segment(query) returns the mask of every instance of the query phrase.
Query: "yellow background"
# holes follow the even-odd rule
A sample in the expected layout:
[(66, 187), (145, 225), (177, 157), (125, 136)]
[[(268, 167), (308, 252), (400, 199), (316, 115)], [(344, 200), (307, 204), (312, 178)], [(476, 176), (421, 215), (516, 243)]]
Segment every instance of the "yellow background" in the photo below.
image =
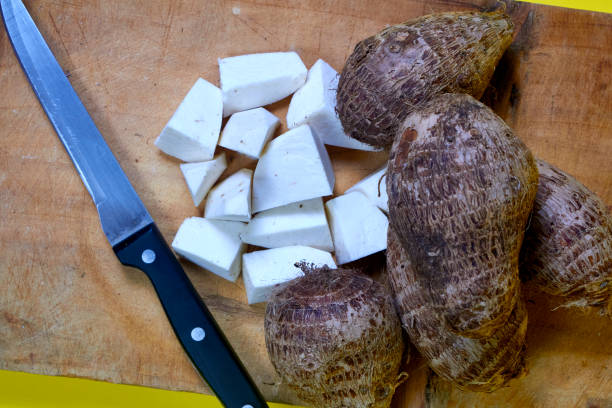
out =
[[(0, 370), (0, 408), (23, 408), (27, 407), (46, 408), (131, 408), (135, 407), (162, 408), (178, 407), (183, 408), (223, 408), (221, 404), (212, 396), (186, 392), (169, 391), (130, 385), (120, 385), (91, 380), (61, 377), (56, 377)], [(292, 406), (282, 404), (270, 404), (270, 408), (296, 408)]]
[(604, 12), (608, 13), (612, 13), (612, 0), (529, 0), (530, 3), (534, 3), (548, 5), (558, 6), (577, 9), (582, 9), (586, 10)]
[[(105, 407), (126, 408), (145, 406), (152, 408), (180, 407), (185, 408), (223, 408), (215, 397), (193, 393), (168, 391), (135, 386), (119, 385), (89, 380), (61, 377), (55, 377), (22, 373), (0, 370), (0, 408), (36, 407), (41, 408), (57, 407), (68, 408), (86, 407), (90, 408)], [(534, 3), (603, 12), (612, 13), (612, 0), (536, 0), (530, 2)], [(271, 404), (271, 408), (289, 408), (289, 405), (279, 404)]]

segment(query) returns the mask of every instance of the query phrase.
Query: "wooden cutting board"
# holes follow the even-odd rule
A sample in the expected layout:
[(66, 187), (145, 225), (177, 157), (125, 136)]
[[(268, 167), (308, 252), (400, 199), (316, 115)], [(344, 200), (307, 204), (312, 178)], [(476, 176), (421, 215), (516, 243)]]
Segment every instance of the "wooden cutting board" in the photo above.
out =
[[(3, 29), (0, 34), (0, 369), (93, 378), (106, 381), (208, 393), (175, 338), (149, 282), (141, 272), (120, 266), (102, 233), (95, 208), (20, 69)], [(364, 0), (263, 1), (83, 0), (61, 1), (26, 1), (27, 7), (116, 156), (168, 241), (172, 239), (184, 217), (202, 214), (192, 203), (176, 160), (160, 153), (152, 143), (198, 75), (218, 85), (217, 58), (246, 53), (297, 50), (308, 67), (320, 57), (339, 70), (357, 41), (383, 28), (429, 12), (478, 9), (488, 1), (396, 0), (376, 2)], [(513, 46), (504, 58), (485, 98), (538, 156), (566, 169), (612, 205), (612, 15), (521, 4), (509, 7), (519, 31)], [(410, 363), (410, 378), (398, 391), (394, 407), (444, 406), (583, 407), (612, 406), (612, 322), (593, 312), (584, 313), (555, 309), (559, 302), (526, 288), (530, 316), (527, 359), (528, 375), (491, 394), (462, 393), (432, 377), (420, 359)], [(264, 305), (247, 306), (242, 282), (230, 283), (184, 261), (187, 272), (267, 398), (278, 401), (297, 402), (274, 373), (266, 355), (263, 334)], [(336, 195), (384, 163), (386, 153), (366, 153), (329, 148), (337, 178)], [(255, 163), (230, 154), (231, 163), (226, 174)], [(284, 119), (289, 100), (274, 104), (270, 110)]]

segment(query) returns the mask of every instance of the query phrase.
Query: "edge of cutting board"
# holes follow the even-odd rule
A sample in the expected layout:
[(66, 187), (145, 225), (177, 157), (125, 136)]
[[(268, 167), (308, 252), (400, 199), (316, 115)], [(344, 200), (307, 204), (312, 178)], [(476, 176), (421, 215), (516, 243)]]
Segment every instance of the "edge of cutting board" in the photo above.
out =
[[(116, 384), (87, 379), (34, 374), (4, 370), (0, 370), (0, 389), (2, 396), (0, 400), (0, 408), (33, 407), (39, 408), (56, 407), (60, 406), (67, 408), (85, 407), (89, 408), (104, 407), (128, 408), (145, 405), (150, 408), (177, 406), (184, 408), (223, 408), (218, 400), (213, 396), (187, 392), (171, 391), (140, 386)], [(525, 2), (608, 13), (612, 13), (612, 3), (608, 0), (518, 0)], [(295, 406), (270, 402), (270, 408), (290, 408)]]

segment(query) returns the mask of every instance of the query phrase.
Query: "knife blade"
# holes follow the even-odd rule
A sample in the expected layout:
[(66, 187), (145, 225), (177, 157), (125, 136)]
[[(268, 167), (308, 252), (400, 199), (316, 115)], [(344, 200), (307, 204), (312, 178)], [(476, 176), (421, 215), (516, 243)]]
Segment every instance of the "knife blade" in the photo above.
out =
[(233, 408), (259, 408), (267, 405), (254, 383), (169, 247), (112, 153), (36, 26), (21, 0), (0, 0), (0, 9), (8, 36), (18, 59), (36, 95), (77, 170), (97, 209), (103, 230), (120, 262), (142, 270), (150, 279), (176, 335), (195, 367), (225, 407)]

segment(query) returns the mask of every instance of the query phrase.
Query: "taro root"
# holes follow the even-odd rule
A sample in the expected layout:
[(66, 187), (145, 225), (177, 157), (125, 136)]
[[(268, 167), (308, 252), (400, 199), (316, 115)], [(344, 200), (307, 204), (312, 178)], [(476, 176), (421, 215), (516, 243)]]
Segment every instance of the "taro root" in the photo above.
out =
[(466, 93), (478, 98), (482, 96), (500, 58), (512, 41), (513, 25), (508, 16), (500, 11), (487, 13), (473, 12), (452, 12), (428, 15), (384, 29), (379, 33), (358, 43), (346, 62), (339, 81), (337, 95), (337, 111), (346, 134), (358, 140), (377, 147), (391, 146), (398, 127), (409, 113), (425, 104), (434, 96), (445, 93)]
[(500, 326), (505, 325), (520, 296), (518, 268), (519, 254), (528, 218), (534, 203), (538, 178), (537, 168), (532, 154), (505, 123), (487, 107), (470, 96), (461, 94), (445, 94), (434, 99), (421, 109), (409, 115), (400, 128), (390, 154), (387, 178), (387, 190), (389, 198), (390, 224), (395, 230), (419, 278), (427, 281), (427, 288), (433, 304), (452, 330), (461, 335), (476, 338), (490, 337)]
[(536, 160), (539, 171), (539, 183), (530, 227), (527, 231), (521, 254), (521, 272), (525, 278), (531, 278), (540, 289), (548, 293), (567, 297), (565, 305), (579, 307), (596, 306), (612, 312), (612, 217), (602, 200), (574, 178), (561, 170), (541, 160)]
[(311, 269), (303, 268), (306, 274), (290, 283), (272, 296), (267, 306), (265, 320), (265, 336), (268, 353), (274, 367), (284, 383), (294, 390), (299, 398), (316, 407), (389, 407), (398, 379), (398, 373), (404, 349), (401, 326), (395, 310), (391, 294), (382, 285), (368, 277), (349, 270)]
[(402, 323), (409, 336), (411, 341), (428, 362), (429, 366), (441, 377), (453, 382), (461, 389), (475, 391), (492, 391), (500, 387), (510, 379), (522, 373), (527, 317), (524, 301), (520, 299), (515, 305), (506, 323), (491, 333), (489, 337), (481, 339), (470, 338), (456, 334), (448, 327), (444, 316), (433, 301), (427, 279), (415, 272), (405, 251), (392, 228), (388, 230), (387, 266), (388, 275)]

